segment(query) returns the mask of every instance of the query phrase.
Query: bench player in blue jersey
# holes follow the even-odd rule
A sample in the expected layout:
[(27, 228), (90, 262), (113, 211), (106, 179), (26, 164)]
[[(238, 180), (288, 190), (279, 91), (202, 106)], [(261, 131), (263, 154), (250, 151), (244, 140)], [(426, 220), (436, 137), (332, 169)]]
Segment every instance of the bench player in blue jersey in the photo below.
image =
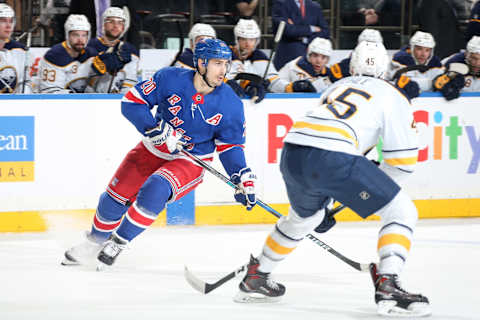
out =
[[(224, 77), (230, 67), (232, 52), (222, 40), (214, 39), (205, 39), (196, 44), (194, 54), (196, 71), (172, 67), (160, 69), (151, 79), (136, 84), (122, 99), (122, 114), (133, 124), (143, 137), (141, 142), (128, 153), (111, 180), (106, 191), (101, 195), (91, 230), (87, 235), (86, 241), (66, 251), (63, 264), (70, 265), (84, 264), (96, 259), (100, 270), (106, 265), (112, 265), (119, 254), (129, 243), (153, 223), (166, 204), (177, 200), (197, 187), (202, 181), (204, 169), (179, 152), (178, 146), (182, 144), (184, 148), (204, 161), (212, 161), (215, 150), (219, 153), (219, 158), (232, 181), (238, 185), (244, 193), (235, 193), (235, 199), (250, 209), (256, 204), (255, 187), (256, 177), (246, 163), (243, 149), (245, 141), (245, 121), (243, 104), (230, 87), (224, 83)], [(157, 112), (152, 116), (151, 109), (157, 105)]]

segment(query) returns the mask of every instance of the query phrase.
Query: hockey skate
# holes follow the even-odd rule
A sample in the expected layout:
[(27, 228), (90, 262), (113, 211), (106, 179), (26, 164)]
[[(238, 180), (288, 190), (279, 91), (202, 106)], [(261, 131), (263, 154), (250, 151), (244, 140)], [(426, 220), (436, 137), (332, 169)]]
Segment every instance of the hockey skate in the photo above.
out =
[(98, 253), (102, 249), (102, 244), (96, 241), (91, 235), (89, 231), (85, 232), (86, 239), (85, 241), (65, 251), (63, 260), (60, 265), (69, 266), (73, 266), (90, 264), (94, 264)]
[(247, 274), (239, 285), (239, 291), (234, 298), (234, 302), (246, 303), (278, 302), (285, 293), (285, 287), (281, 284), (277, 283), (270, 278), (270, 273), (265, 273), (258, 271), (259, 263), (258, 259), (251, 256), (249, 264), (247, 266)]
[(97, 258), (98, 260), (97, 271), (102, 271), (107, 267), (113, 265), (119, 254), (126, 248), (128, 244), (127, 240), (122, 239), (114, 233), (112, 233), (108, 240), (105, 243), (102, 249), (98, 254)]
[(420, 294), (413, 294), (406, 291), (401, 287), (398, 279), (398, 275), (394, 274), (378, 274), (376, 264), (372, 263), (370, 265), (370, 274), (371, 274), (375, 289), (375, 301), (377, 305), (377, 313), (384, 316), (397, 317), (410, 317), (414, 316), (419, 317), (429, 316), (431, 314), (431, 310), (428, 299)]

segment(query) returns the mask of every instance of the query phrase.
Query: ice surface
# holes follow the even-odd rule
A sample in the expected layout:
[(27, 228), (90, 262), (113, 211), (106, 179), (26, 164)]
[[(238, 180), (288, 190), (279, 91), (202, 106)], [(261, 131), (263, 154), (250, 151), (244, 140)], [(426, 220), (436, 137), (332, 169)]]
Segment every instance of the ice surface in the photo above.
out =
[[(240, 277), (205, 295), (194, 290), (183, 278), (184, 265), (202, 279), (212, 282), (247, 262), (250, 253), (258, 254), (272, 225), (151, 228), (141, 235), (132, 243), (132, 248), (121, 255), (113, 268), (105, 272), (96, 272), (93, 267), (62, 267), (60, 263), (64, 250), (82, 240), (82, 229), (58, 222), (48, 233), (0, 234), (0, 320), (23, 319), (103, 319), (190, 319), (226, 320), (231, 319), (253, 320), (262, 319), (288, 320), (329, 319), (381, 319), (376, 314), (371, 280), (367, 273), (360, 273), (306, 239), (274, 272), (275, 279), (287, 286), (287, 292), (282, 301), (274, 304), (239, 304), (232, 302)], [(411, 253), (402, 278), (405, 289), (412, 292), (420, 292), (430, 299), (433, 311), (432, 319), (459, 320), (480, 318), (480, 301), (478, 293), (480, 286), (480, 218), (464, 219), (421, 220), (417, 227)], [(317, 235), (325, 242), (351, 259), (365, 263), (376, 259), (376, 244), (379, 221), (341, 223), (325, 235)]]

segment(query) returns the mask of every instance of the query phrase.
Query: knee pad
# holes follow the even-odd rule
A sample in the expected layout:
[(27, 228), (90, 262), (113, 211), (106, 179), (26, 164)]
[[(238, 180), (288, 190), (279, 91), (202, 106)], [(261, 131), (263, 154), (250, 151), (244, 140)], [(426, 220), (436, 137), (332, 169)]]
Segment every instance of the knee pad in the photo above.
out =
[(120, 203), (113, 198), (106, 192), (105, 192), (100, 195), (99, 203), (97, 209), (97, 214), (99, 218), (105, 221), (118, 221), (128, 209), (128, 206)]
[(277, 223), (277, 228), (288, 237), (297, 241), (302, 239), (322, 222), (325, 216), (325, 210), (323, 209), (319, 210), (313, 215), (309, 217), (305, 218), (300, 217), (294, 210), (291, 206), (289, 209), (289, 214), (286, 216), (282, 216)]
[(166, 179), (159, 175), (153, 174), (148, 178), (139, 191), (136, 201), (138, 207), (139, 207), (148, 214), (152, 216), (157, 216), (164, 209), (165, 205), (171, 196), (172, 192), (170, 184)]

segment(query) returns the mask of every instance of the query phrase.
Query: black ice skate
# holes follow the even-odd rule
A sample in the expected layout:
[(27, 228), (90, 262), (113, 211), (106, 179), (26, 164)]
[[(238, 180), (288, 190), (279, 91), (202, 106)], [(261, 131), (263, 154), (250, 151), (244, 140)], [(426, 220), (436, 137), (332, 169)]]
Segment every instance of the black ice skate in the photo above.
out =
[(378, 274), (376, 264), (372, 263), (370, 265), (370, 274), (371, 274), (375, 289), (375, 301), (377, 305), (377, 313), (384, 316), (403, 317), (414, 316), (421, 317), (430, 315), (431, 311), (428, 299), (420, 294), (413, 294), (408, 292), (401, 288), (397, 274)]
[(270, 278), (270, 273), (265, 273), (258, 271), (259, 261), (251, 255), (249, 264), (247, 266), (247, 274), (239, 285), (240, 292), (234, 297), (234, 301), (240, 303), (273, 302), (279, 301), (285, 292), (285, 287), (281, 284), (277, 283)]
[(128, 241), (124, 240), (119, 237), (114, 233), (112, 233), (109, 239), (105, 243), (102, 250), (98, 254), (97, 258), (100, 263), (97, 266), (97, 271), (102, 271), (107, 266), (112, 266), (119, 254), (127, 247)]

